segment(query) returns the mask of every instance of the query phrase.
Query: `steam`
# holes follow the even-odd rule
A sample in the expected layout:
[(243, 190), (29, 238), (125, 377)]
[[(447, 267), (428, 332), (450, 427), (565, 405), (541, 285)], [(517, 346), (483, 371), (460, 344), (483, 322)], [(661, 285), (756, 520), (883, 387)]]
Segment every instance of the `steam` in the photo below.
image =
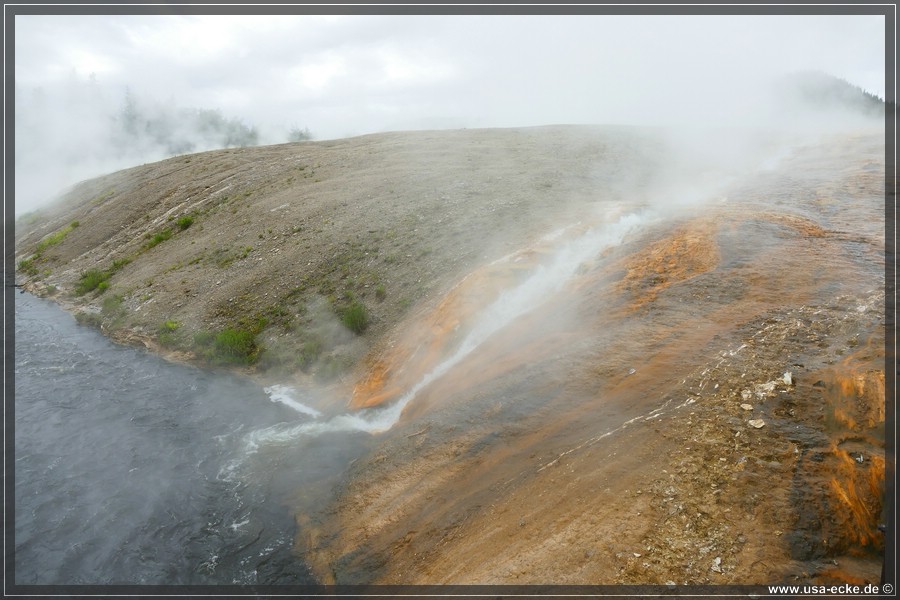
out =
[[(160, 144), (132, 143), (127, 157), (111, 153), (110, 127), (122, 117), (125, 90), (130, 87), (140, 108), (178, 113), (178, 106), (218, 109), (258, 129), (258, 144), (282, 143), (309, 127), (321, 140), (392, 130), (531, 126), (549, 124), (616, 124), (698, 128), (819, 129), (848, 121), (847, 107), (817, 105), (819, 98), (848, 98), (853, 94), (821, 93), (814, 80), (812, 95), (794, 85), (792, 72), (820, 69), (884, 95), (884, 19), (876, 15), (758, 16), (749, 17), (636, 15), (406, 16), (85, 16), (17, 15), (15, 21), (16, 213), (39, 208), (81, 179), (164, 158), (172, 149)], [(182, 153), (215, 148), (201, 132), (190, 131)]]
[[(791, 154), (793, 147), (836, 132), (881, 127), (878, 120), (858, 113), (827, 110), (817, 116), (812, 113), (795, 127), (713, 127), (701, 128), (671, 127), (656, 133), (663, 147), (658, 154), (658, 169), (643, 189), (643, 195), (635, 194), (628, 186), (638, 187), (628, 173), (617, 173), (626, 183), (620, 194), (634, 196), (625, 205), (645, 207), (625, 213), (613, 222), (594, 227), (568, 241), (561, 242), (551, 258), (536, 267), (528, 277), (502, 294), (480, 312), (456, 349), (390, 405), (299, 423), (285, 423), (252, 432), (246, 438), (246, 451), (253, 452), (264, 446), (290, 444), (303, 437), (338, 432), (364, 432), (375, 434), (389, 430), (399, 421), (404, 410), (421, 392), (446, 375), (496, 334), (562, 291), (578, 272), (581, 265), (609, 249), (622, 244), (628, 237), (657, 222), (676, 217), (715, 201), (725, 201), (728, 188), (756, 172), (770, 170)], [(544, 237), (547, 242), (571, 234), (564, 228)], [(608, 202), (599, 202), (608, 211), (616, 208)], [(643, 160), (640, 151), (629, 159)], [(640, 169), (645, 165), (631, 165), (624, 168)], [(816, 128), (817, 118), (825, 119)], [(835, 118), (836, 114), (844, 115), (845, 119)]]
[(321, 412), (296, 400), (292, 395), (296, 392), (293, 388), (282, 385), (275, 385), (264, 388), (264, 392), (269, 395), (270, 399), (274, 402), (283, 404), (293, 409), (299, 413), (316, 418), (321, 416)]
[(262, 135), (252, 126), (232, 117), (228, 117), (212, 107), (192, 108), (180, 106), (172, 99), (160, 102), (148, 97), (139, 97), (127, 88), (113, 88), (98, 82), (94, 76), (82, 81), (74, 75), (63, 84), (36, 88), (16, 87), (15, 154), (16, 182), (16, 214), (20, 215), (58, 198), (77, 182), (140, 164), (155, 162), (171, 156), (220, 148), (284, 142), (290, 133), (286, 128), (279, 137), (272, 132)]
[[(538, 266), (529, 277), (516, 286), (504, 292), (479, 315), (474, 325), (455, 352), (439, 364), (393, 404), (387, 407), (362, 410), (356, 413), (339, 415), (327, 420), (293, 424), (280, 424), (250, 433), (246, 440), (246, 450), (253, 452), (263, 445), (291, 443), (300, 437), (336, 432), (357, 431), (376, 433), (387, 431), (397, 423), (405, 407), (424, 389), (442, 377), (494, 335), (562, 290), (578, 271), (580, 266), (610, 248), (622, 244), (626, 237), (654, 221), (657, 216), (651, 211), (644, 211), (626, 214), (610, 224), (592, 228), (578, 237), (563, 244), (548, 263)], [(299, 411), (309, 413), (304, 408)]]

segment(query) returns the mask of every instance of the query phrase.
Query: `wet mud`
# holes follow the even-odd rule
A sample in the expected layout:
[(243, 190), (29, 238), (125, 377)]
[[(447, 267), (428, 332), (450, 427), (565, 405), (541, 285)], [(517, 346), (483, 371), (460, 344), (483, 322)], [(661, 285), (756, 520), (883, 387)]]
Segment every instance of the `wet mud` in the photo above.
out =
[(390, 405), (437, 371), (409, 400), (397, 425), (373, 439), (371, 450), (350, 466), (327, 510), (301, 510), (297, 550), (323, 583), (748, 584), (879, 581), (883, 548), (885, 476), (894, 469), (885, 460), (884, 148), (879, 136), (858, 136), (801, 148), (770, 171), (752, 174), (702, 206), (653, 220), (581, 262), (567, 281), (460, 357), (485, 308), (553, 261), (566, 241), (614, 222), (614, 217), (591, 218), (472, 272), (429, 309), (412, 317), (371, 354), (348, 396), (353, 409)]

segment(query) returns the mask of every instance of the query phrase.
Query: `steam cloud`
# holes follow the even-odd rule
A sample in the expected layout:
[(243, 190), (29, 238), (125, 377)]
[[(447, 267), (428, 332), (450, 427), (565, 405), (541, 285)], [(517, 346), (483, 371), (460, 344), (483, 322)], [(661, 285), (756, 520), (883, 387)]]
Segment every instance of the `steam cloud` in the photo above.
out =
[[(823, 69), (881, 94), (883, 88), (883, 19), (876, 16), (671, 17), (648, 15), (393, 17), (368, 16), (66, 17), (16, 16), (16, 214), (43, 206), (79, 180), (158, 159), (172, 153), (195, 152), (229, 144), (197, 126), (198, 112), (220, 108), (222, 121), (255, 130), (257, 138), (230, 145), (284, 143), (292, 129), (302, 135), (308, 125), (320, 140), (403, 129), (510, 127), (550, 124), (617, 124), (716, 129), (804, 127), (810, 130), (832, 122), (818, 109), (809, 114), (809, 96), (800, 98), (777, 76), (805, 69)], [(127, 88), (131, 88), (136, 108), (156, 125), (153, 133), (144, 130), (124, 143)], [(813, 93), (813, 98), (834, 100), (842, 94)], [(171, 135), (168, 143), (158, 139), (161, 128)]]

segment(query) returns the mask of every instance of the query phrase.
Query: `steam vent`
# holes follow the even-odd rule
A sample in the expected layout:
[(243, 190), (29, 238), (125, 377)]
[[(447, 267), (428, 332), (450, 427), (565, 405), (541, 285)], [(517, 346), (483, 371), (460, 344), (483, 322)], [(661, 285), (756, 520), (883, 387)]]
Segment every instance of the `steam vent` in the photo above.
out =
[(214, 151), (172, 158), (81, 183), (52, 207), (21, 217), (16, 224), (17, 281), (29, 292), (49, 298), (118, 342), (145, 347), (174, 361), (246, 376), (267, 387), (292, 416), (268, 428), (242, 432), (249, 462), (272, 456), (304, 476), (294, 488), (284, 479), (283, 503), (295, 523), (293, 555), (322, 584), (668, 584), (879, 583), (884, 552), (885, 480), (894, 470), (885, 460), (885, 150), (883, 126), (829, 132), (746, 135), (604, 126), (576, 126), (386, 133), (339, 140)]

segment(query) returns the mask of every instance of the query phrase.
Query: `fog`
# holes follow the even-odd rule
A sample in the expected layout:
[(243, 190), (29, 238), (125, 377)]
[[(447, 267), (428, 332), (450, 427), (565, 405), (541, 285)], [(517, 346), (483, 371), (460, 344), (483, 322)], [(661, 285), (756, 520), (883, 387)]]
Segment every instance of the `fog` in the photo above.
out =
[[(800, 70), (825, 72), (877, 96), (884, 96), (884, 22), (877, 16), (421, 16), (234, 16), (26, 16), (15, 17), (16, 215), (38, 208), (79, 180), (184, 152), (195, 152), (224, 145), (188, 123), (185, 115), (217, 111), (223, 122), (237, 124), (253, 132), (252, 144), (286, 143), (292, 130), (307, 130), (318, 140), (397, 130), (531, 126), (549, 124), (619, 124), (675, 127), (679, 131), (803, 127), (813, 131), (834, 118), (797, 119), (808, 111), (785, 100), (783, 78)], [(128, 102), (143, 115), (164, 123), (178, 144), (163, 143), (144, 129), (128, 140), (121, 136)], [(722, 155), (707, 138), (691, 144), (717, 158)]]

